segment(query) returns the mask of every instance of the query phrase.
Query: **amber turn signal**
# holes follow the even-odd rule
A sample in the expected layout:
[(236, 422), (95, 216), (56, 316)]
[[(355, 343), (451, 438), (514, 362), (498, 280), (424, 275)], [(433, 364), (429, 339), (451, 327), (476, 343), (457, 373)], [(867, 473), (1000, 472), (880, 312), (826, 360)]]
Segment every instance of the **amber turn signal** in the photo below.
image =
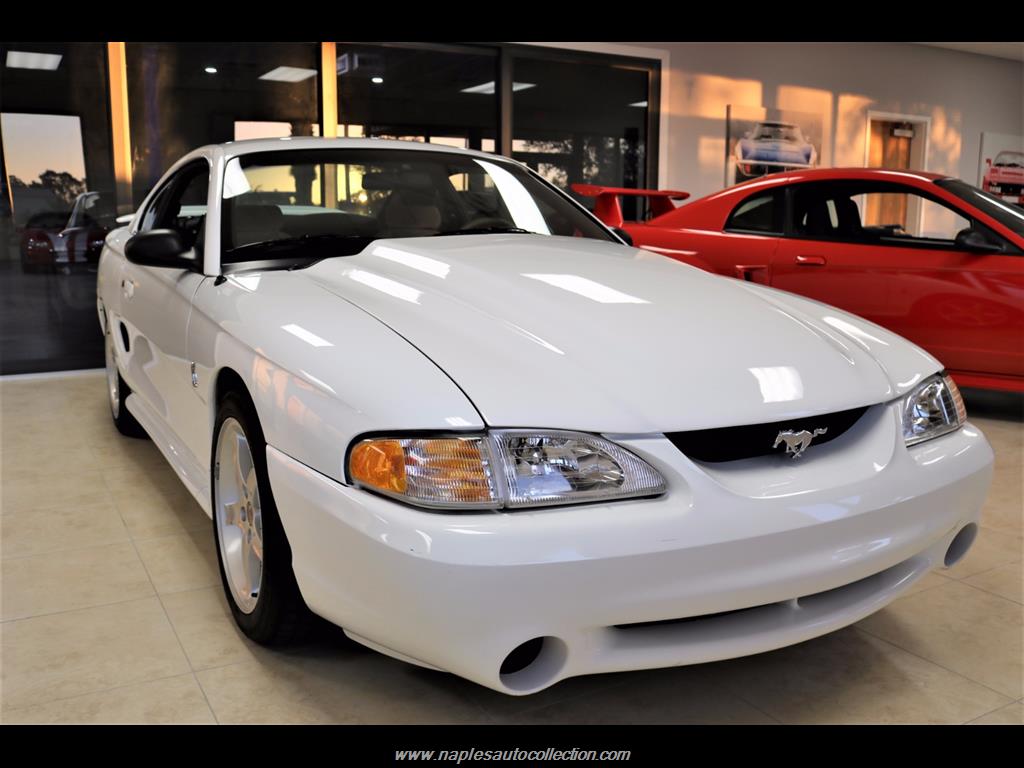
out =
[(418, 505), (431, 507), (496, 508), (500, 503), (493, 475), (489, 452), (483, 437), (373, 438), (361, 441), (353, 447), (349, 460), (349, 475), (356, 484)]
[(353, 480), (373, 488), (392, 493), (405, 494), (407, 486), (405, 468), (405, 455), (400, 441), (391, 439), (367, 440), (356, 445), (352, 450), (349, 462), (350, 472)]

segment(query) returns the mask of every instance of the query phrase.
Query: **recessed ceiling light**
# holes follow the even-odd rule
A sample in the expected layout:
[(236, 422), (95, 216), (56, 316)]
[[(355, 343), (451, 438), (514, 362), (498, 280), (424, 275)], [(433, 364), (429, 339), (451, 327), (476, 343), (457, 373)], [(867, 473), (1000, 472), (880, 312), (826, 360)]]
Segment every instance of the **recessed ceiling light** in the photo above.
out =
[(44, 70), (52, 71), (58, 69), (63, 55), (46, 53), (15, 51), (7, 51), (6, 64), (7, 68), (18, 68)]
[(371, 82), (375, 84), (382, 84), (385, 80), (381, 77), (377, 76), (371, 78)]
[(260, 76), (260, 80), (265, 80), (287, 82), (299, 82), (315, 76), (318, 71), (314, 69), (282, 66), (274, 69)]
[[(464, 93), (491, 94), (495, 94), (495, 81), (491, 81), (478, 85), (460, 90)], [(535, 87), (537, 84), (529, 83), (524, 83), (514, 82), (512, 90), (515, 92), (524, 90)]]
[(216, 74), (218, 70), (215, 67), (209, 66), (203, 70), (207, 73), (212, 74)]
[(647, 108), (649, 103), (645, 100), (629, 104), (630, 107)]

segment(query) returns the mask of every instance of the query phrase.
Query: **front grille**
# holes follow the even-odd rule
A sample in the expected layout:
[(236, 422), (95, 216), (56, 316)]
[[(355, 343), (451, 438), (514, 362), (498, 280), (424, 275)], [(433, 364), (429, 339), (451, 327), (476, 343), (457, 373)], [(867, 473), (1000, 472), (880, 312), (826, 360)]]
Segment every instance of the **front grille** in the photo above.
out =
[(670, 433), (665, 436), (683, 453), (692, 460), (703, 462), (723, 462), (785, 453), (785, 445), (773, 446), (780, 431), (790, 430), (797, 432), (804, 430), (812, 432), (817, 429), (826, 429), (826, 433), (815, 436), (810, 449), (840, 437), (859, 420), (867, 410), (867, 406), (858, 408), (811, 417), (768, 423)]

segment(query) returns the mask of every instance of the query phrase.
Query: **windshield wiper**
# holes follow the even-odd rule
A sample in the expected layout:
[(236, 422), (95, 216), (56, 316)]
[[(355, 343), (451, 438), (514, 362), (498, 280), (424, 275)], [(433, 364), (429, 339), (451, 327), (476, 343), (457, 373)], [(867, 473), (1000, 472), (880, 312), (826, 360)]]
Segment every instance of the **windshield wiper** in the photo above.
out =
[(509, 233), (524, 234), (539, 234), (532, 231), (516, 227), (483, 227), (481, 228), (469, 228), (452, 230), (437, 233), (435, 236), (460, 235), (485, 234), (505, 234)]
[(250, 252), (257, 252), (263, 250), (275, 250), (285, 248), (291, 248), (315, 243), (342, 240), (367, 240), (375, 239), (367, 235), (345, 234), (326, 233), (322, 234), (306, 234), (299, 236), (283, 238), (279, 238), (240, 245), (230, 249), (227, 253)]

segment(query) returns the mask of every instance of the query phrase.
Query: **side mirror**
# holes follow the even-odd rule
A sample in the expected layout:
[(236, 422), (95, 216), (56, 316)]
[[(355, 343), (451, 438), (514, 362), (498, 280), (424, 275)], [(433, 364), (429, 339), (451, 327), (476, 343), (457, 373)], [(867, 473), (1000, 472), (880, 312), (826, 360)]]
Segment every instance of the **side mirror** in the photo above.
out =
[(115, 223), (120, 226), (125, 226), (131, 223), (134, 217), (135, 213), (131, 213), (118, 216), (115, 219)]
[(985, 162), (988, 167), (991, 167), (992, 163), (992, 159), (991, 158), (987, 158), (986, 157)]
[(987, 237), (982, 231), (974, 229), (964, 229), (957, 234), (955, 241), (955, 246), (960, 250), (978, 254), (990, 254), (1001, 253), (1005, 250), (1002, 245), (994, 242)]
[(196, 261), (193, 251), (187, 254), (179, 232), (169, 229), (157, 229), (136, 234), (128, 240), (125, 249), (126, 257), (130, 262), (144, 266), (184, 269), (196, 269)]
[(612, 227), (612, 231), (622, 239), (627, 245), (631, 246), (635, 245), (633, 239), (629, 233), (625, 230), (621, 228), (617, 227)]

